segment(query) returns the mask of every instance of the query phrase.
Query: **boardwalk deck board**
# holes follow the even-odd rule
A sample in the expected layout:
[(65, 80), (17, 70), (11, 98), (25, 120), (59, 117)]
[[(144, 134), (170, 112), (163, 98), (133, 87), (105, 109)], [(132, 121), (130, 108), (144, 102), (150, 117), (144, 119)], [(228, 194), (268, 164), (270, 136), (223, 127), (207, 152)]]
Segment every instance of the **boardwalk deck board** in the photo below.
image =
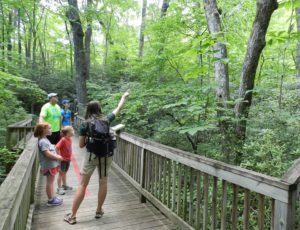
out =
[[(80, 149), (75, 145), (79, 142), (75, 136), (73, 143), (74, 159), (70, 167), (68, 174), (68, 184), (73, 187), (73, 191), (68, 191), (65, 195), (59, 196), (64, 199), (63, 205), (55, 207), (47, 207), (46, 204), (47, 199), (45, 191), (45, 177), (41, 176), (39, 186), (36, 195), (35, 210), (33, 216), (32, 230), (47, 229), (67, 230), (68, 229), (99, 229), (103, 230), (108, 229), (155, 229), (175, 229), (174, 224), (149, 203), (139, 203), (139, 194), (131, 184), (121, 175), (116, 171), (112, 169), (109, 174), (108, 190), (108, 194), (105, 202), (103, 208), (105, 212), (104, 216), (100, 219), (94, 219), (97, 200), (98, 186), (98, 175), (96, 169), (91, 179), (88, 188), (88, 192), (77, 213), (77, 224), (72, 226), (63, 221), (63, 217), (66, 213), (70, 212), (76, 188), (79, 184), (78, 177), (78, 171), (76, 165), (80, 167), (83, 156), (85, 153), (84, 149)], [(55, 181), (55, 189), (57, 186)]]

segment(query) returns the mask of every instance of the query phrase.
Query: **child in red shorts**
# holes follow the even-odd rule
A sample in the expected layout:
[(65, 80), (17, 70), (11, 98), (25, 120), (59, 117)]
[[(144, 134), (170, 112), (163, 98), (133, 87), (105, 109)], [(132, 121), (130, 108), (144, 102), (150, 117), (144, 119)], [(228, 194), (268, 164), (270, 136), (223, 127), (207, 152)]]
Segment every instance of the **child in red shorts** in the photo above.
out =
[(57, 194), (62, 195), (64, 195), (66, 190), (72, 190), (72, 187), (68, 186), (66, 181), (67, 179), (67, 172), (69, 168), (71, 159), (72, 151), (72, 137), (74, 134), (74, 130), (72, 126), (64, 126), (61, 131), (63, 136), (60, 140), (56, 145), (56, 148), (58, 152), (62, 157), (63, 159), (60, 164), (60, 169), (58, 178), (57, 183), (58, 183)]
[(59, 169), (59, 161), (63, 160), (62, 156), (56, 154), (55, 148), (46, 137), (52, 134), (50, 124), (46, 123), (40, 123), (36, 125), (34, 132), (34, 136), (38, 138), (39, 155), (39, 159), (41, 167), (41, 173), (47, 177), (46, 187), (46, 191), (48, 198), (47, 206), (55, 206), (60, 205), (64, 202), (61, 198), (54, 196), (53, 185), (55, 179), (55, 175), (58, 173)]

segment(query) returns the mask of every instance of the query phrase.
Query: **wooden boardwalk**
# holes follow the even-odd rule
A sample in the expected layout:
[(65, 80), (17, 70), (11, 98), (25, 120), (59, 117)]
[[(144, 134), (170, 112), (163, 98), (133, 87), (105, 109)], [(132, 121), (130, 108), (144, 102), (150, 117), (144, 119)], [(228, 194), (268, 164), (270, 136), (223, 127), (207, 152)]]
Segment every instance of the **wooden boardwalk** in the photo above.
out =
[[(105, 214), (101, 219), (96, 220), (94, 217), (97, 201), (98, 183), (98, 175), (96, 169), (91, 179), (85, 198), (81, 205), (77, 214), (77, 224), (71, 225), (63, 221), (63, 216), (70, 212), (73, 198), (80, 179), (79, 171), (83, 155), (86, 150), (78, 148), (78, 138), (74, 136), (73, 143), (74, 156), (68, 174), (68, 182), (74, 189), (63, 196), (64, 201), (63, 205), (55, 207), (47, 207), (46, 204), (47, 199), (45, 191), (45, 177), (40, 176), (39, 186), (37, 190), (32, 227), (33, 230), (45, 229), (57, 229), (55, 230), (79, 229), (83, 230), (90, 229), (120, 229), (124, 230), (143, 229), (176, 229), (170, 221), (153, 206), (149, 203), (140, 203), (139, 198), (139, 194), (123, 176), (118, 173), (115, 169), (111, 169), (109, 175), (108, 194), (103, 207)], [(55, 190), (57, 185), (55, 181)]]

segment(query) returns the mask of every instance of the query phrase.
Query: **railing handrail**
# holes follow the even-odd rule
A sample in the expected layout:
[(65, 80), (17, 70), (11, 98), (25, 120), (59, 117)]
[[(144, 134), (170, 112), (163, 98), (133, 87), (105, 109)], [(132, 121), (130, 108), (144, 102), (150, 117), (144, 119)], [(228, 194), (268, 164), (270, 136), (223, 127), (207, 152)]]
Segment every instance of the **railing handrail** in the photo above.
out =
[(0, 187), (0, 229), (16, 229), (15, 226), (18, 229), (25, 229), (28, 215), (30, 207), (34, 202), (35, 184), (39, 166), (37, 156), (38, 150), (37, 143), (37, 139), (32, 137), (27, 143), (26, 147), (22, 153), (12, 169)]
[(11, 128), (26, 127), (31, 126), (32, 118), (27, 118), (29, 119), (25, 119), (21, 121), (8, 125), (8, 126), (6, 127)]
[[(271, 197), (282, 201), (287, 202), (287, 197), (282, 197), (289, 189), (289, 183), (283, 181), (279, 178), (273, 177), (253, 171), (236, 166), (231, 165), (215, 160), (204, 157), (171, 147), (138, 137), (128, 133), (122, 132), (119, 136), (120, 138), (132, 143), (145, 149), (164, 157), (169, 158), (167, 159), (175, 160), (180, 163), (202, 171), (208, 174), (225, 180), (240, 186), (251, 190)], [(276, 189), (277, 194), (268, 190), (268, 188), (272, 188), (272, 187)], [(255, 187), (251, 186), (251, 184), (255, 183)], [(241, 181), (240, 179), (244, 179)]]

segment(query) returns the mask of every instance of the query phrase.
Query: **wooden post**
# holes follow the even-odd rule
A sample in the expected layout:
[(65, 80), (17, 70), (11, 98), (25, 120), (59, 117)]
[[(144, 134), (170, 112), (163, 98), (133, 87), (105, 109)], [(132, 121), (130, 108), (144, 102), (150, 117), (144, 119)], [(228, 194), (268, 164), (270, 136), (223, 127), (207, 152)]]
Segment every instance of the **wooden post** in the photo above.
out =
[[(140, 164), (141, 162), (140, 175), (140, 179), (141, 177), (140, 182), (141, 188), (144, 189), (145, 187), (145, 170), (146, 160), (144, 148), (142, 148), (141, 153), (141, 160)], [(142, 192), (140, 195), (140, 202), (142, 203), (146, 203), (146, 197), (142, 195)]]
[[(288, 203), (278, 202), (280, 201), (275, 200), (274, 215), (274, 229), (295, 229), (296, 209), (296, 201), (300, 199), (300, 193), (299, 195), (300, 187), (300, 158), (298, 158), (294, 163), (288, 170), (282, 178), (281, 180), (290, 184), (289, 186)], [(280, 227), (277, 227), (278, 224), (280, 224)], [(299, 206), (297, 211), (299, 212)]]
[(11, 137), (11, 133), (12, 135), (11, 130), (8, 126), (6, 129), (6, 147), (8, 150), (12, 150)]

